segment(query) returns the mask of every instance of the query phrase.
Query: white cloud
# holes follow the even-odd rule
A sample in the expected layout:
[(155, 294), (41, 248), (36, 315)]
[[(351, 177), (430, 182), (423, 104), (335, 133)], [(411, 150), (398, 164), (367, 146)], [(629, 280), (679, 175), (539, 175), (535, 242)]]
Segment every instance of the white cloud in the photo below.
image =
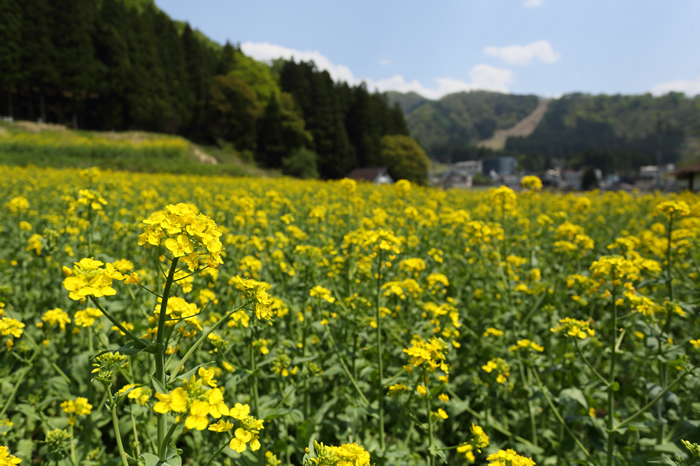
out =
[(385, 66), (389, 65), (393, 62), (389, 59), (382, 59), (378, 60), (378, 62), (380, 65)]
[(508, 87), (514, 78), (511, 70), (497, 68), (484, 64), (473, 66), (469, 73), (471, 81), (467, 81), (446, 77), (435, 79), (436, 86), (427, 87), (417, 80), (407, 81), (400, 75), (394, 75), (393, 77), (375, 81), (370, 79), (365, 80), (369, 88), (383, 92), (392, 90), (402, 92), (415, 92), (429, 99), (438, 99), (448, 94), (459, 92), (467, 92), (475, 90), (485, 90), (508, 93)]
[(545, 40), (539, 40), (526, 45), (512, 45), (504, 47), (488, 46), (484, 48), (484, 53), (489, 56), (493, 56), (501, 59), (509, 64), (514, 65), (528, 64), (537, 59), (545, 63), (552, 63), (560, 59), (561, 54), (555, 53), (551, 44)]
[(544, 0), (525, 0), (523, 4), (524, 4), (524, 6), (529, 8), (541, 6), (544, 2)]
[(255, 42), (246, 42), (241, 44), (241, 50), (247, 55), (261, 61), (268, 61), (279, 58), (283, 58), (287, 60), (295, 59), (299, 61), (314, 61), (318, 69), (327, 70), (334, 81), (345, 81), (354, 85), (357, 81), (348, 67), (341, 65), (334, 65), (328, 58), (317, 51), (301, 51), (265, 42), (253, 43)]
[(650, 90), (653, 95), (662, 95), (673, 91), (678, 92), (682, 92), (690, 96), (700, 94), (700, 75), (694, 80), (685, 80), (681, 79), (664, 82), (654, 85)]
[(438, 99), (447, 94), (464, 91), (485, 90), (507, 93), (514, 77), (512, 70), (498, 68), (485, 64), (479, 64), (473, 67), (468, 74), (471, 81), (467, 81), (446, 77), (436, 78), (434, 86), (428, 87), (417, 80), (406, 81), (404, 77), (398, 74), (388, 78), (377, 80), (369, 78), (362, 79), (355, 77), (348, 67), (334, 64), (325, 56), (317, 51), (301, 51), (265, 42), (258, 43), (246, 42), (241, 45), (242, 51), (247, 55), (261, 61), (270, 61), (277, 58), (292, 59), (307, 61), (313, 60), (318, 68), (327, 71), (335, 81), (344, 81), (352, 85), (356, 85), (364, 81), (370, 90), (408, 92), (412, 91), (430, 99)]

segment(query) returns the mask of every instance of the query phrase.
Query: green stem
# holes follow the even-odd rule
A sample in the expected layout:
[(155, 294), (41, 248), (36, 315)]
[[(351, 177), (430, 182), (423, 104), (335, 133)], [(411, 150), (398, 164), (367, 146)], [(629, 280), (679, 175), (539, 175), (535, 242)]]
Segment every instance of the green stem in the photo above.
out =
[(430, 393), (428, 392), (425, 396), (425, 404), (428, 426), (429, 441), (428, 462), (428, 466), (434, 466), (433, 446), (434, 442), (433, 431), (433, 426), (431, 417), (430, 406)]
[[(607, 466), (613, 466), (614, 458), (614, 439), (615, 435), (614, 428), (615, 401), (613, 385), (615, 382), (616, 349), (617, 321), (617, 301), (616, 285), (613, 285), (612, 295), (613, 307), (613, 314), (611, 347), (610, 374), (608, 384), (608, 408), (607, 419), (608, 437), (606, 454), (607, 460)], [(613, 274), (613, 283), (615, 278)]]
[(625, 427), (630, 423), (636, 418), (645, 412), (661, 399), (665, 394), (669, 391), (685, 377), (696, 369), (694, 367), (692, 370), (688, 370), (675, 379), (672, 383), (646, 405), (641, 408), (636, 412), (615, 427), (615, 429), (619, 429)]
[[(530, 441), (520, 436), (514, 434), (505, 428), (494, 420), (492, 420), (491, 427), (499, 432), (510, 438), (517, 440), (519, 442), (529, 446), (534, 446)], [(467, 412), (476, 418), (479, 422), (483, 421), (485, 416), (475, 411), (468, 406), (464, 406), (466, 411)], [(445, 389), (450, 395), (451, 398), (455, 400), (458, 404), (463, 405), (465, 402), (461, 400), (457, 394), (448, 386), (446, 386)]]
[(383, 370), (383, 351), (382, 346), (381, 323), (380, 301), (381, 287), (381, 272), (383, 256), (381, 248), (378, 254), (377, 288), (375, 312), (376, 320), (376, 327), (377, 347), (378, 357), (377, 355), (378, 369), (377, 396), (379, 415), (379, 432), (380, 448), (383, 452), (385, 448), (384, 415), (384, 410), (383, 401), (384, 397), (383, 386), (384, 375)]
[(144, 348), (148, 345), (144, 340), (138, 337), (126, 328), (104, 308), (93, 295), (89, 297), (93, 303), (103, 314), (106, 317), (123, 333), (135, 342), (139, 348)]
[[(159, 315), (157, 338), (158, 351), (155, 355), (156, 367), (155, 377), (164, 387), (166, 382), (164, 362), (165, 358), (164, 337), (165, 322), (167, 317), (167, 304), (171, 288), (177, 268), (178, 257), (174, 257), (172, 261), (169, 273), (165, 283)], [(158, 430), (157, 443), (159, 447), (158, 455), (162, 461), (165, 461), (166, 447), (164, 440), (167, 428), (167, 414), (158, 413)]]
[(175, 422), (169, 429), (165, 436), (164, 440), (165, 446), (166, 444), (165, 451), (167, 451), (167, 444), (169, 444), (170, 440), (172, 437), (175, 431), (181, 424), (185, 420), (185, 416), (184, 415), (180, 417), (182, 418), (180, 422)]
[(133, 411), (133, 406), (131, 406), (129, 412), (130, 410), (130, 415), (131, 419), (133, 435), (134, 435), (134, 440), (133, 444), (136, 450), (136, 457), (139, 457), (141, 453), (140, 450), (140, 443), (139, 441), (137, 432), (135, 419)]
[(328, 323), (328, 330), (329, 340), (333, 349), (337, 356), (345, 372), (359, 396), (366, 405), (369, 405), (369, 402), (360, 388), (355, 378), (348, 368), (346, 363), (344, 359), (340, 354), (337, 348), (334, 338), (330, 329), (330, 323)]
[(246, 306), (247, 302), (242, 306), (234, 309), (221, 318), (212, 326), (200, 336), (200, 337), (189, 349), (180, 361), (175, 369), (171, 373), (168, 382), (170, 384), (175, 380), (179, 372), (184, 366), (186, 362), (195, 352), (202, 343), (206, 341), (207, 337), (223, 323), (227, 319), (234, 313)]
[(672, 258), (671, 251), (672, 241), (673, 219), (673, 212), (669, 218), (669, 223), (667, 235), (667, 250), (666, 259), (667, 263), (666, 276), (669, 298), (672, 303), (675, 299), (675, 295), (672, 279)]
[[(254, 414), (256, 418), (263, 419), (260, 411), (259, 402), (258, 385), (257, 366), (254, 343), (257, 338), (257, 332), (255, 329), (255, 324), (254, 322), (252, 331), (250, 349), (251, 382), (251, 394), (253, 401)], [(260, 448), (258, 451), (258, 463), (260, 466), (264, 466), (264, 449)]]
[(32, 364), (39, 354), (39, 347), (37, 347), (34, 353), (30, 359), (27, 366), (23, 370), (17, 380), (4, 406), (0, 412), (0, 418), (2, 418), (5, 413), (11, 404), (12, 404), (20, 385), (29, 371), (32, 369)]
[[(538, 443), (536, 423), (534, 416), (534, 408), (532, 400), (528, 399), (527, 404), (531, 430), (532, 432), (532, 442), (536, 447)], [(523, 362), (518, 351), (519, 370), (523, 386), (527, 390), (529, 396), (529, 389), (526, 377), (525, 376), (523, 368)]]
[[(672, 240), (673, 220), (674, 214), (670, 213), (667, 235), (666, 270), (666, 282), (670, 301), (673, 302), (675, 298), (672, 273), (672, 256), (671, 252)], [(666, 420), (662, 417), (664, 409), (664, 400), (660, 400), (659, 407), (659, 419), (660, 423), (659, 430), (657, 437), (657, 444), (661, 444), (665, 435)], [(659, 360), (659, 371), (661, 388), (664, 389), (667, 381), (667, 368), (664, 362)], [(669, 331), (673, 317), (673, 312), (669, 312), (664, 326), (661, 333), (661, 338)], [(662, 352), (662, 341), (659, 337), (659, 356)]]
[(217, 456), (224, 450), (229, 443), (225, 441), (219, 448), (210, 458), (204, 465), (205, 466), (209, 466), (216, 457)]
[(110, 401), (111, 413), (114, 430), (118, 448), (120, 455), (121, 461), (123, 466), (128, 466), (128, 462), (125, 450), (124, 449), (119, 429), (119, 423), (116, 411), (116, 404), (110, 390), (112, 389), (108, 385), (106, 388)]
[(398, 419), (391, 432), (389, 436), (390, 439), (393, 438), (403, 419), (406, 412), (406, 407), (409, 406), (414, 396), (417, 392), (417, 388), (420, 382), (420, 378), (417, 378), (415, 383), (411, 389), (408, 399), (402, 406)]
[(74, 434), (74, 427), (75, 426), (71, 425), (69, 430), (70, 438), (70, 450), (71, 462), (76, 465), (75, 455)]
[(528, 358), (531, 367), (541, 393), (552, 410), (560, 424), (572, 438), (578, 447), (591, 462), (592, 460), (590, 454), (580, 441), (574, 434), (566, 423), (561, 415), (552, 402), (550, 398), (547, 394), (545, 388), (540, 380), (539, 375), (531, 359)]
[(584, 362), (587, 366), (602, 383), (607, 387), (609, 386), (609, 382), (594, 368), (583, 354), (579, 346), (576, 338), (574, 338), (574, 345), (577, 352), (579, 356)]

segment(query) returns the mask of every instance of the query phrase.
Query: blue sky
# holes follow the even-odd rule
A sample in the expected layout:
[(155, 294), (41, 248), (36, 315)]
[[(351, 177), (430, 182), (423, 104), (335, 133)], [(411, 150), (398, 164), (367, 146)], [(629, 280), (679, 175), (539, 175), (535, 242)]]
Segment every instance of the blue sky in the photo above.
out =
[(637, 94), (647, 92), (659, 94), (674, 90), (700, 95), (700, 0), (466, 0), (458, 1), (372, 0), (246, 0), (156, 0), (156, 4), (174, 19), (187, 21), (218, 42), (240, 43), (245, 53), (263, 61), (279, 57), (314, 60), (320, 68), (327, 69), (335, 79), (356, 83), (364, 80), (372, 88), (382, 90), (416, 91), (429, 98), (438, 98), (450, 92), (477, 89), (555, 96), (570, 92)]

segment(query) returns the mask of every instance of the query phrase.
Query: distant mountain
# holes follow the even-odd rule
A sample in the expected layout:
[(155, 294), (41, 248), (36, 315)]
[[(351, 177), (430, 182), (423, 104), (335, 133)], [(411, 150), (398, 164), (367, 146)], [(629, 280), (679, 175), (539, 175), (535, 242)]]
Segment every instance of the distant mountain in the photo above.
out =
[(407, 124), (412, 136), (418, 139), (429, 155), (435, 160), (448, 161), (469, 158), (472, 151), (477, 150), (476, 143), (492, 138), (496, 130), (510, 128), (533, 112), (537, 107), (539, 99), (534, 95), (514, 95), (483, 91), (453, 93), (435, 101), (426, 99), (415, 93), (404, 94), (393, 92), (387, 94), (391, 104), (398, 102), (403, 109)]
[(390, 91), (386, 93), (390, 104), (392, 107), (396, 102), (400, 105), (405, 114), (407, 114), (417, 107), (430, 100), (414, 92), (402, 93), (394, 91)]
[(389, 102), (401, 104), (410, 133), (419, 140), (432, 159), (447, 162), (472, 159), (494, 154), (493, 150), (518, 157), (521, 166), (534, 170), (547, 168), (556, 162), (576, 168), (592, 164), (606, 172), (630, 171), (641, 165), (657, 163), (659, 152), (663, 163), (688, 163), (700, 160), (700, 96), (689, 98), (677, 92), (654, 98), (651, 94), (635, 95), (594, 95), (575, 93), (545, 102), (532, 95), (517, 95), (477, 91), (451, 94), (435, 101), (413, 93), (387, 93)]
[(509, 137), (505, 145), (505, 151), (530, 160), (539, 159), (540, 164), (548, 164), (547, 160), (560, 159), (573, 168), (592, 165), (606, 172), (632, 171), (642, 165), (657, 164), (660, 155), (662, 163), (681, 163), (695, 160), (699, 157), (698, 146), (700, 139), (700, 96), (689, 98), (680, 93), (671, 93), (656, 98), (650, 94), (636, 95), (594, 95), (574, 93), (550, 101), (547, 111), (538, 127), (527, 137)]

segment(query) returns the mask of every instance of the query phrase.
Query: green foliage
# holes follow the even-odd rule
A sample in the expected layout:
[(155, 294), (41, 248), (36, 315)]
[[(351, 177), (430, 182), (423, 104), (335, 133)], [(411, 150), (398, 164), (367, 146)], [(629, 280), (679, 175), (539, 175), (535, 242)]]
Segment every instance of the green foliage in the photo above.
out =
[(247, 83), (256, 94), (257, 98), (263, 106), (267, 105), (273, 97), (279, 94), (279, 88), (268, 66), (249, 57), (245, 56), (242, 52), (236, 52), (235, 65), (231, 74), (236, 77)]
[(379, 163), (381, 152), (381, 137), (388, 134), (409, 134), (400, 108), (390, 106), (386, 96), (379, 94), (371, 94), (364, 84), (352, 88), (345, 83), (334, 84), (328, 72), (318, 70), (312, 62), (297, 62), (290, 61), (284, 63), (279, 70), (279, 78), (282, 91), (290, 93), (294, 98), (306, 123), (306, 128), (313, 137), (312, 147), (318, 155), (318, 164), (320, 175), (325, 178), (340, 178), (346, 176), (353, 168), (375, 166)]
[(315, 179), (319, 177), (319, 174), (317, 168), (317, 155), (311, 150), (304, 148), (300, 148), (295, 150), (288, 156), (282, 159), (282, 173), (285, 175), (291, 176), (303, 179)]
[(597, 176), (594, 168), (588, 166), (581, 175), (581, 189), (585, 191), (592, 190), (598, 188), (599, 183), (598, 182)]
[(279, 167), (284, 156), (290, 154), (292, 150), (302, 147), (311, 146), (313, 139), (311, 133), (305, 130), (305, 123), (291, 95), (287, 93), (281, 93), (279, 97), (273, 96), (265, 110), (264, 115), (259, 119), (257, 132), (258, 142), (257, 148), (259, 161), (269, 167)]
[(415, 139), (409, 136), (399, 135), (386, 135), (381, 138), (381, 160), (388, 168), (390, 174), (394, 180), (404, 179), (420, 185), (426, 185), (428, 181), (428, 173), (430, 166), (430, 160)]
[(244, 80), (231, 74), (227, 76), (217, 76), (211, 88), (211, 95), (214, 121), (212, 125), (216, 135), (234, 143), (237, 150), (251, 149), (255, 148), (255, 119), (262, 114), (263, 110), (253, 90)]

